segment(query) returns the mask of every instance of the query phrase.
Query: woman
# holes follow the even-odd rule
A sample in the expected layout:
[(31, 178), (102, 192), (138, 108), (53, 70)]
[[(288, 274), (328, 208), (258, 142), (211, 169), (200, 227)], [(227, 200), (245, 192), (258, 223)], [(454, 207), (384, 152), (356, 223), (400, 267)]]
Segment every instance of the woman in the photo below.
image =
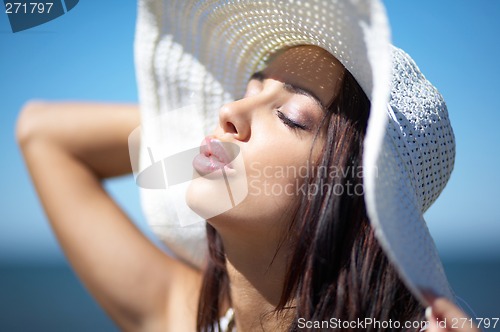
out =
[[(301, 46), (295, 41), (266, 51), (270, 57), (265, 66), (249, 79), (243, 98), (225, 104), (219, 111), (219, 123), (208, 145), (229, 142), (238, 146), (244, 159), (247, 180), (257, 180), (256, 186), (249, 186), (247, 198), (233, 208), (209, 219), (207, 225), (210, 257), (202, 272), (161, 252), (142, 235), (103, 190), (99, 180), (129, 172), (126, 137), (139, 122), (137, 109), (131, 106), (45, 104), (28, 104), (19, 119), (18, 137), (35, 184), (54, 230), (77, 274), (108, 313), (125, 330), (209, 330), (225, 322), (240, 330), (280, 330), (315, 328), (314, 322), (328, 321), (332, 318), (350, 322), (362, 317), (379, 320), (418, 321), (424, 319), (423, 290), (415, 285), (397, 251), (382, 250), (374, 236), (375, 218), (367, 216), (369, 208), (364, 192), (348, 192), (349, 185), (367, 184), (364, 173), (347, 172), (340, 175), (322, 170), (350, 170), (364, 165), (367, 129), (381, 103), (368, 86), (377, 86), (375, 80), (364, 81), (363, 69), (347, 68), (329, 47)], [(195, 164), (201, 179), (189, 187), (188, 203), (195, 211), (203, 206), (203, 198), (211, 193), (213, 180)], [(425, 298), (436, 318), (463, 316), (448, 299), (432, 300), (427, 293)], [(299, 191), (292, 195), (264, 195), (266, 180), (286, 188), (326, 188), (321, 194)], [(311, 170), (306, 177), (292, 175), (265, 177), (262, 166), (276, 168), (284, 166)], [(141, 2), (140, 22), (146, 18), (154, 21), (158, 2)], [(222, 12), (229, 18), (230, 5), (206, 6), (206, 17), (220, 18)], [(168, 10), (186, 23), (187, 2), (170, 3)], [(358, 17), (377, 8), (358, 8), (354, 4), (353, 11)], [(222, 161), (224, 169), (232, 167), (219, 154), (202, 155)], [(384, 328), (373, 326), (350, 326), (354, 329), (380, 330)], [(377, 239), (382, 243), (391, 243), (387, 234)], [(224, 55), (223, 50), (210, 44), (204, 45)], [(429, 330), (447, 329), (451, 327), (434, 325)], [(222, 76), (233, 77), (227, 69), (221, 69)], [(349, 9), (335, 8), (344, 12), (347, 21)], [(393, 116), (400, 119), (394, 103)], [(347, 190), (339, 193), (332, 190), (339, 187)], [(185, 86), (176, 81), (177, 86), (181, 91)], [(286, 8), (299, 10), (289, 3)], [(192, 51), (202, 58), (204, 53)], [(175, 43), (166, 47), (175, 50)], [(220, 34), (221, 41), (229, 36)], [(311, 9), (321, 13), (323, 8)], [(244, 10), (243, 4), (235, 12)], [(386, 256), (392, 257), (392, 266)]]
[[(290, 183), (299, 188), (305, 183), (305, 193), (274, 195), (265, 195), (265, 188), (254, 186), (241, 204), (227, 212), (209, 220), (207, 228), (211, 258), (205, 275), (199, 314), (199, 325), (213, 323), (218, 317), (218, 308), (229, 302), (237, 314), (239, 326), (272, 331), (288, 328), (288, 324), (300, 327), (299, 318), (309, 321), (328, 321), (332, 316), (344, 322), (372, 317), (382, 321), (423, 321), (423, 310), (401, 283), (377, 244), (366, 216), (362, 193), (354, 190), (361, 182), (362, 152), (370, 105), (361, 88), (338, 60), (322, 49), (312, 46), (298, 46), (284, 51), (271, 61), (267, 67), (250, 81), (244, 98), (224, 106), (219, 113), (220, 125), (215, 134), (218, 139), (241, 143), (241, 151), (246, 161), (245, 167), (258, 175), (247, 172), (247, 177), (276, 188), (276, 184), (285, 189)], [(266, 179), (263, 170), (249, 164), (259, 165), (278, 170), (287, 165), (285, 175)], [(310, 176), (303, 178), (291, 170), (308, 168)], [(251, 284), (255, 290), (249, 294), (248, 287), (235, 285), (241, 280)], [(260, 305), (249, 312), (249, 296), (256, 297), (251, 301)], [(201, 197), (205, 195), (203, 189), (194, 188)], [(346, 176), (337, 176), (337, 170), (343, 170)], [(293, 151), (282, 148), (293, 145)]]

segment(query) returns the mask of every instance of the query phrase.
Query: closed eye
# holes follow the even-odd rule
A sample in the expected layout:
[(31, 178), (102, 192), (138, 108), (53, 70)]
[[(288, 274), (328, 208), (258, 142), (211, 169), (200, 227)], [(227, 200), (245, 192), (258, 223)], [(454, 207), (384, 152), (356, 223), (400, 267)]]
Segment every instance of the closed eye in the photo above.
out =
[(304, 130), (308, 130), (308, 128), (306, 126), (296, 122), (287, 117), (285, 114), (278, 109), (276, 112), (276, 113), (278, 117), (284, 124), (290, 128), (295, 130), (299, 129)]

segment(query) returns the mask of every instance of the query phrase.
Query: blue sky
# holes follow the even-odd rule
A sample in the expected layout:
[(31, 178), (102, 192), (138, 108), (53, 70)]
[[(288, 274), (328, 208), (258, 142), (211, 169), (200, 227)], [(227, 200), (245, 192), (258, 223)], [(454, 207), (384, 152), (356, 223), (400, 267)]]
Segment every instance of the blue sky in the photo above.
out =
[[(498, 193), (500, 178), (497, 166), (500, 162), (498, 129), (500, 114), (496, 99), (500, 91), (500, 76), (498, 34), (500, 30), (500, 2), (487, 0), (425, 0), (413, 1), (385, 0), (393, 32), (393, 43), (411, 54), (428, 79), (436, 85), (446, 99), (457, 141), (457, 158), (454, 172), (447, 188), (425, 216), (442, 256), (500, 255), (500, 213)], [(0, 11), (0, 145), (2, 153), (0, 170), (4, 177), (0, 190), (0, 261), (57, 262), (63, 259), (41, 209), (14, 140), (14, 128), (17, 115), (24, 102), (30, 99), (137, 102), (137, 95), (133, 63), (133, 42), (136, 8), (135, 1), (108, 0), (104, 1), (81, 1), (72, 11), (53, 21), (33, 29), (14, 34), (10, 30), (6, 14)], [(138, 200), (137, 190), (129, 177), (110, 181), (107, 186), (131, 216), (146, 231)]]

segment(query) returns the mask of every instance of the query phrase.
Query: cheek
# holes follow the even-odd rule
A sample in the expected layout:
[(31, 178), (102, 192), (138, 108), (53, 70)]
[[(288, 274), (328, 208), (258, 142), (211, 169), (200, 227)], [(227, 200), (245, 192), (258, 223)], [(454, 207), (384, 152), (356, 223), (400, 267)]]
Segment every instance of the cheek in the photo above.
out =
[(271, 144), (268, 143), (261, 147), (253, 149), (244, 154), (247, 173), (247, 177), (249, 188), (249, 197), (259, 202), (260, 206), (275, 210), (279, 213), (285, 208), (289, 207), (299, 201), (300, 197), (304, 194), (304, 183), (309, 174), (309, 168), (310, 164), (308, 160), (312, 143), (306, 142), (275, 142)]

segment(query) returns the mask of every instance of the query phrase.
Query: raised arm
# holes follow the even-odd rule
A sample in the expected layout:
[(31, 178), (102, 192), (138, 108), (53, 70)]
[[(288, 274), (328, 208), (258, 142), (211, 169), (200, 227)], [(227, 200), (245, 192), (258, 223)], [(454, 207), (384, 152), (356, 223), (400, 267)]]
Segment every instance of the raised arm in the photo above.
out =
[(18, 120), (17, 137), (30, 173), (53, 230), (73, 268), (91, 293), (123, 330), (155, 330), (163, 325), (168, 304), (170, 285), (178, 283), (177, 276), (189, 268), (171, 258), (156, 247), (141, 233), (103, 189), (101, 179), (125, 174), (131, 172), (127, 143), (128, 135), (139, 123), (139, 114), (137, 106), (131, 105), (32, 102), (25, 106)]

